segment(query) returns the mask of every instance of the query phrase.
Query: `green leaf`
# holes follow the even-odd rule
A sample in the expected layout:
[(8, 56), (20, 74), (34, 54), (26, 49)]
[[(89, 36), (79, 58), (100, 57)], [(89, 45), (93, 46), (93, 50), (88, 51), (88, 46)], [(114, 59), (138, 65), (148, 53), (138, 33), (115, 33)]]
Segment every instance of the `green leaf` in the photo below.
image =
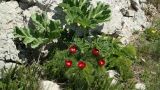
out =
[(136, 52), (137, 52), (135, 47), (132, 45), (127, 45), (127, 46), (123, 48), (123, 50), (125, 53), (126, 54), (132, 58), (135, 58), (137, 54)]
[(121, 57), (115, 58), (114, 57), (110, 63), (109, 62), (109, 67), (116, 68), (118, 68), (116, 69), (120, 72), (120, 76), (121, 76), (123, 80), (128, 80), (126, 79), (132, 78), (133, 74), (131, 69), (132, 63), (132, 61), (127, 58), (126, 58), (122, 56)]
[(61, 24), (60, 21), (53, 21), (46, 18), (48, 17), (44, 15), (46, 14), (37, 15), (39, 14), (33, 14), (31, 17), (33, 25), (31, 26), (33, 27), (30, 27), (26, 28), (28, 27), (21, 28), (15, 27), (14, 34), (16, 38), (18, 38), (23, 41), (23, 42), (27, 47), (27, 45), (31, 45), (32, 48), (36, 48), (40, 46), (42, 46), (50, 42), (52, 42), (53, 39), (59, 38), (62, 30), (61, 28)]
[(109, 6), (104, 4), (105, 3), (99, 2), (98, 2), (96, 7), (94, 8), (90, 1), (92, 0), (89, 0), (63, 0), (64, 1), (60, 4), (60, 8), (61, 6), (63, 10), (65, 14), (66, 14), (65, 19), (68, 24), (68, 25), (75, 24), (80, 24), (79, 28), (80, 27), (82, 27), (86, 29), (92, 29), (96, 28), (96, 26), (100, 23), (102, 23), (109, 19), (110, 13), (111, 11), (109, 10)]
[(26, 45), (34, 41), (36, 39), (31, 37), (26, 37), (26, 39), (25, 37), (23, 41), (24, 43)]

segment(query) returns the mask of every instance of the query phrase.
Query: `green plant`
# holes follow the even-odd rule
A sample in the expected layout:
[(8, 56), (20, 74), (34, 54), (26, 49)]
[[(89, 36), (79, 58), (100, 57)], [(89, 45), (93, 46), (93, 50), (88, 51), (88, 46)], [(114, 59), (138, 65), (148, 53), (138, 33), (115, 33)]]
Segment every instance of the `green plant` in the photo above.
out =
[(159, 82), (160, 77), (159, 76), (160, 64), (159, 59), (160, 61), (160, 47), (159, 49), (160, 43), (160, 27), (159, 29), (160, 23), (158, 22), (154, 22), (155, 24), (150, 28), (145, 30), (143, 34), (141, 35), (137, 50), (138, 50), (138, 55), (140, 59), (142, 59), (139, 64), (141, 65), (142, 69), (143, 72), (140, 73), (140, 77), (139, 78), (145, 83), (146, 87), (147, 90), (159, 90), (160, 88), (159, 89), (160, 82)]
[(148, 29), (144, 31), (144, 38), (146, 38), (146, 40), (153, 41), (160, 39), (160, 31), (153, 27), (152, 28), (148, 28)]
[(25, 45), (29, 45), (27, 44), (31, 45), (32, 48), (36, 48), (40, 46), (43, 46), (53, 41), (53, 39), (55, 39), (59, 38), (62, 30), (60, 26), (60, 21), (53, 21), (48, 19), (45, 14), (37, 15), (39, 14), (34, 14), (31, 16), (31, 20), (33, 25), (29, 27), (20, 28), (16, 27), (14, 31), (14, 33), (15, 37), (21, 39), (19, 40), (23, 40), (23, 42)]
[(28, 67), (21, 65), (23, 66), (15, 66), (14, 68), (6, 69), (5, 68), (1, 70), (0, 88), (0, 90), (38, 90), (39, 88), (39, 75), (38, 70), (39, 72), (39, 67), (36, 65), (26, 66)]
[(153, 59), (158, 61), (160, 58), (159, 53), (160, 55), (160, 47), (159, 49), (160, 41), (160, 31), (155, 28), (157, 27), (153, 28), (146, 29), (145, 33), (144, 31), (144, 34), (141, 35), (140, 42), (141, 45), (139, 46), (138, 44), (138, 51), (140, 55), (141, 56), (148, 59), (149, 57)]
[[(63, 2), (58, 5), (63, 9), (63, 10), (65, 14), (66, 14), (65, 19), (67, 23), (67, 25), (74, 27), (78, 27), (82, 30), (87, 30), (96, 28), (99, 23), (103, 23), (103, 22), (107, 21), (110, 16), (110, 12), (111, 12), (109, 8), (109, 5), (107, 5), (101, 2), (98, 2), (96, 7), (95, 8), (92, 4), (91, 6), (91, 0), (63, 0)], [(77, 29), (79, 28), (74, 28)]]
[[(105, 71), (112, 69), (116, 70), (120, 75), (119, 82), (127, 82), (128, 78), (132, 78), (132, 74), (131, 67), (132, 64), (136, 58), (136, 49), (131, 45), (123, 46), (119, 41), (119, 40), (110, 36), (96, 35), (92, 38), (92, 34), (91, 34), (90, 30), (94, 29), (100, 24), (106, 21), (110, 16), (110, 12), (109, 6), (104, 4), (98, 1), (97, 6), (93, 7), (90, 2), (92, 0), (65, 0), (58, 6), (65, 12), (65, 18), (66, 24), (64, 28), (63, 32), (61, 32), (61, 22), (48, 20), (44, 14), (41, 15), (35, 14), (31, 17), (32, 27), (20, 29), (21, 28), (16, 27), (15, 32), (15, 36), (20, 39), (27, 45), (31, 45), (32, 48), (36, 48), (42, 46), (44, 46), (52, 41), (53, 39), (58, 38), (58, 43), (55, 44), (59, 47), (53, 47), (55, 51), (51, 51), (49, 52), (55, 52), (48, 55), (52, 57), (47, 58), (47, 61), (43, 65), (47, 79), (55, 79), (60, 82), (65, 82), (65, 88), (73, 90), (91, 90), (95, 89), (100, 90), (104, 90), (111, 89), (121, 88), (121, 85), (113, 86), (110, 85), (111, 78), (110, 80)], [(60, 43), (67, 47), (65, 48), (60, 47)], [(82, 37), (78, 34), (82, 31), (83, 33)]]
[(160, 89), (159, 84), (160, 86), (160, 75), (159, 77), (160, 71), (160, 62), (159, 61), (157, 62), (156, 60), (156, 62), (152, 60), (149, 60), (149, 59), (143, 64), (144, 70), (144, 72), (142, 73), (140, 78), (145, 82), (146, 86), (147, 89), (150, 90), (159, 90)]
[[(52, 60), (47, 62), (44, 66), (48, 77), (52, 79), (56, 79), (61, 80), (61, 79), (68, 80), (67, 85), (68, 87), (72, 87), (72, 89), (84, 90), (85, 89), (86, 90), (90, 88), (103, 88), (103, 85), (99, 84), (97, 84), (99, 85), (94, 87), (94, 84), (92, 87), (92, 84), (103, 82), (103, 83), (108, 82), (109, 84), (109, 81), (104, 81), (109, 79), (108, 78), (106, 72), (108, 70), (113, 69), (117, 70), (120, 74), (121, 80), (124, 81), (132, 77), (131, 64), (132, 66), (133, 61), (136, 57), (136, 51), (134, 47), (130, 45), (124, 47), (115, 39), (111, 37), (107, 36), (102, 36), (90, 42), (84, 39), (76, 38), (74, 40), (71, 44), (70, 42), (68, 49), (66, 50), (61, 51), (57, 50)], [(92, 49), (94, 49), (96, 47), (100, 54), (95, 56), (92, 52)], [(74, 46), (74, 53), (70, 52), (71, 48), (73, 49)], [(96, 82), (94, 81), (99, 80)]]

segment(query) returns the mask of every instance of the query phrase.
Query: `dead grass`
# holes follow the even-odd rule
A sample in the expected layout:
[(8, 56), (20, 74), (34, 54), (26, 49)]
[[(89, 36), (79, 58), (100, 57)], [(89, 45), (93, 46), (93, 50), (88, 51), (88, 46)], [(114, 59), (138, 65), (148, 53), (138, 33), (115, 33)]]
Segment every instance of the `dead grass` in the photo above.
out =
[(158, 10), (160, 7), (160, 0), (146, 0), (150, 3), (152, 3)]

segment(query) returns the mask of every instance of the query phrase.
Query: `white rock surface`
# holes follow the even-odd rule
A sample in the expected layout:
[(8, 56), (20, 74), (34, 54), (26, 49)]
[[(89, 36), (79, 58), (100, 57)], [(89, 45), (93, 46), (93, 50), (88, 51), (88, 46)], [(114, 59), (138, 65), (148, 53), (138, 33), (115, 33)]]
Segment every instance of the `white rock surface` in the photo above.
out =
[(135, 89), (138, 90), (146, 90), (146, 87), (144, 83), (137, 82), (139, 83), (135, 84)]
[(112, 79), (111, 84), (112, 85), (116, 85), (118, 82), (119, 73), (114, 70), (109, 70), (107, 71), (108, 77)]
[(14, 63), (5, 63), (4, 61), (0, 61), (0, 80), (1, 78), (1, 70), (5, 68), (5, 69), (14, 68), (16, 64)]
[[(46, 13), (51, 20), (54, 13), (54, 8), (63, 0), (20, 0), (21, 3), (20, 4), (31, 4), (36, 3), (34, 4), (38, 6), (33, 6), (29, 8), (24, 10), (24, 11), (20, 8), (18, 3), (15, 1), (4, 2), (0, 3), (0, 60), (15, 60), (13, 61), (19, 60), (18, 55), (19, 51), (17, 50), (13, 40), (14, 37), (12, 33), (13, 29), (15, 26), (22, 27), (26, 25), (28, 25), (27, 24), (32, 13), (33, 13), (37, 12), (42, 13), (42, 8), (40, 7), (51, 5), (50, 9), (52, 9)], [(121, 41), (124, 44), (128, 44), (132, 35), (132, 33), (136, 30), (142, 31), (143, 30), (149, 26), (150, 26), (150, 24), (147, 20), (147, 16), (145, 14), (144, 9), (147, 9), (148, 6), (145, 4), (146, 0), (92, 0), (92, 2), (95, 6), (97, 1), (100, 1), (110, 5), (110, 8), (112, 12), (111, 14), (110, 21), (104, 23), (104, 28), (103, 26), (102, 32), (109, 34), (115, 33), (116, 31), (120, 35)], [(131, 1), (136, 3), (139, 9), (140, 10), (136, 11), (132, 8), (131, 7)], [(127, 14), (129, 15), (125, 15), (120, 11), (125, 8), (125, 12), (129, 13)], [(154, 7), (151, 5), (148, 7), (152, 9)], [(26, 22), (25, 20), (26, 18)]]
[(41, 85), (40, 90), (61, 90), (60, 87), (60, 86), (53, 82), (51, 81), (43, 80), (42, 79), (41, 83), (40, 87)]
[[(147, 20), (147, 16), (145, 15), (144, 8), (146, 8), (147, 4), (146, 6), (145, 2), (146, 4), (146, 0), (92, 0), (91, 4), (92, 3), (95, 7), (96, 3), (96, 2), (100, 1), (110, 5), (110, 8), (112, 12), (111, 14), (110, 21), (104, 23), (104, 28), (103, 26), (102, 32), (107, 33), (105, 34), (110, 34), (114, 33), (118, 31), (120, 35), (121, 39), (122, 37), (121, 42), (124, 44), (128, 44), (130, 41), (132, 34), (135, 30), (141, 31), (150, 26), (150, 24)], [(24, 3), (24, 1), (29, 2), (35, 2), (37, 6), (41, 8), (46, 6), (51, 5), (50, 8), (52, 12), (53, 13), (49, 12), (49, 16), (52, 16), (54, 11), (54, 8), (63, 0), (22, 0)], [(123, 15), (120, 10), (124, 8), (127, 11), (128, 15)], [(32, 13), (32, 9), (36, 8), (34, 7), (36, 6), (29, 8), (28, 11)], [(133, 9), (133, 5), (134, 6), (139, 9), (137, 11)], [(24, 13), (28, 13), (26, 10)], [(33, 11), (34, 13), (34, 10)]]
[(53, 10), (55, 7), (59, 6), (57, 5), (63, 1), (61, 0), (37, 0), (36, 4), (37, 2), (37, 4), (42, 6), (46, 6), (50, 5), (51, 7), (49, 8)]
[[(25, 20), (26, 24), (27, 25), (29, 21), (32, 14), (37, 13), (42, 13), (44, 11), (42, 10), (37, 6), (32, 6), (34, 7), (31, 7), (23, 11), (23, 17), (24, 15), (26, 22)], [(54, 12), (50, 11), (48, 11), (47, 14), (48, 18), (51, 19), (52, 19), (52, 17), (54, 14)]]
[(23, 11), (23, 17), (24, 15), (26, 22), (25, 20), (26, 24), (27, 25), (29, 21), (32, 14), (37, 13), (42, 13), (42, 11), (38, 6), (35, 6), (31, 7)]
[[(104, 29), (103, 27), (102, 32), (111, 34), (118, 31), (119, 32), (121, 37), (122, 37), (122, 40), (121, 40), (124, 44), (128, 44), (130, 40), (130, 36), (131, 37), (133, 32), (136, 30), (137, 30), (141, 31), (150, 26), (150, 24), (147, 20), (147, 16), (146, 16), (144, 11), (142, 10), (140, 5), (139, 0), (94, 0), (93, 2), (101, 1), (105, 3), (110, 5), (110, 8), (112, 12), (111, 14), (110, 21), (109, 21), (104, 24)], [(135, 11), (135, 10), (131, 8), (131, 1), (132, 1), (136, 2), (138, 6), (136, 6), (140, 9), (137, 11)], [(122, 9), (125, 8), (129, 13), (131, 17), (129, 17), (123, 16), (123, 15), (120, 10)]]
[[(120, 34), (121, 40), (123, 44), (128, 44), (130, 41), (132, 34), (135, 30), (141, 31), (150, 26), (151, 25), (149, 21), (148, 23), (147, 16), (145, 14), (146, 9), (148, 9), (148, 7), (146, 3), (148, 1), (144, 0), (92, 0), (91, 4), (92, 3), (95, 7), (96, 3), (96, 2), (100, 1), (110, 5), (110, 8), (112, 12), (111, 14), (110, 21), (104, 23), (104, 28), (103, 26), (102, 32), (109, 34), (110, 34), (114, 33), (118, 31)], [(53, 15), (54, 9), (58, 4), (62, 2), (62, 0), (20, 0), (23, 2), (32, 2), (36, 3), (37, 6), (41, 8), (50, 5), (51, 13), (49, 10), (48, 14), (50, 18)], [(34, 6), (23, 12), (28, 15), (30, 15), (31, 14), (27, 14), (29, 10), (30, 13), (35, 12), (34, 9), (36, 9), (38, 10), (36, 6)], [(128, 14), (129, 15), (124, 16), (121, 12), (120, 10), (123, 9), (124, 7)], [(137, 11), (133, 9), (132, 5), (139, 9)], [(151, 9), (150, 11), (152, 11)]]
[(15, 26), (22, 26), (23, 24), (23, 17), (21, 15), (22, 10), (19, 7), (18, 3), (15, 1), (11, 1), (9, 2), (4, 2), (0, 4), (0, 60), (15, 60), (13, 61), (19, 60), (18, 55), (19, 51), (17, 50), (15, 45), (13, 41), (14, 35), (13, 37), (13, 33), (12, 33)]
[(7, 61), (20, 61), (18, 55), (19, 51), (16, 49), (16, 45), (14, 44), (13, 39), (14, 38), (13, 33), (12, 33), (15, 26), (23, 26), (23, 17), (21, 15), (22, 11), (17, 2), (15, 1), (12, 1), (8, 2), (4, 2), (0, 3), (0, 59), (1, 63), (0, 68), (3, 68), (1, 67), (6, 66), (8, 69), (11, 65), (11, 63), (9, 64), (2, 62), (6, 60)]
[(142, 3), (146, 3), (148, 1), (146, 0), (141, 0), (138, 2)]

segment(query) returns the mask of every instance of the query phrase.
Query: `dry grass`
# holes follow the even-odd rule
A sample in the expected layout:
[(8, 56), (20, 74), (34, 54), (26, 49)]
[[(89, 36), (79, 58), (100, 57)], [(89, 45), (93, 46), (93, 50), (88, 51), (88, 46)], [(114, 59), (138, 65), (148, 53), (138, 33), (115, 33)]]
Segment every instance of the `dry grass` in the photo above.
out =
[(152, 5), (156, 5), (154, 6), (158, 9), (160, 9), (160, 0), (147, 0), (148, 2), (154, 4)]

